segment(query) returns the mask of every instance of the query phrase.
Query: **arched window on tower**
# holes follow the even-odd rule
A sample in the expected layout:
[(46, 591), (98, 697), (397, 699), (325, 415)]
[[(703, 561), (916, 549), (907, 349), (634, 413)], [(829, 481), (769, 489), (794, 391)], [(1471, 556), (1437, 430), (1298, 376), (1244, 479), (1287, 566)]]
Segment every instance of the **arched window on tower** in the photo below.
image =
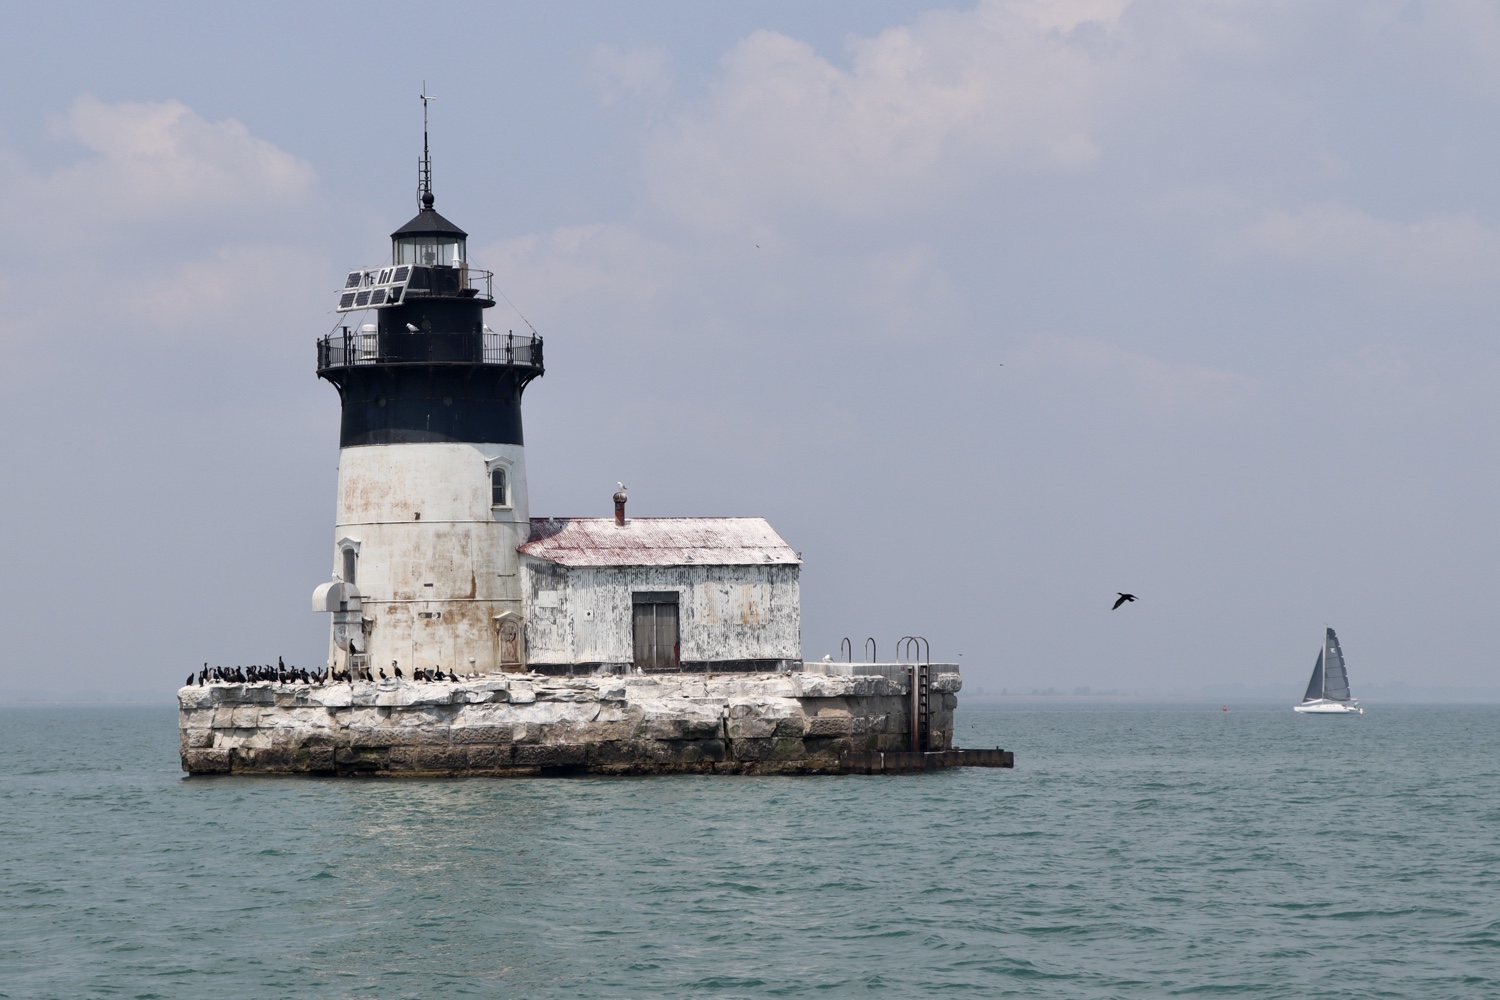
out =
[(353, 547), (347, 546), (342, 549), (342, 578), (344, 582), (352, 585), (356, 583), (357, 557), (356, 551)]
[(492, 470), (492, 506), (497, 507), (508, 506), (508, 497), (506, 472), (504, 468), (498, 467)]

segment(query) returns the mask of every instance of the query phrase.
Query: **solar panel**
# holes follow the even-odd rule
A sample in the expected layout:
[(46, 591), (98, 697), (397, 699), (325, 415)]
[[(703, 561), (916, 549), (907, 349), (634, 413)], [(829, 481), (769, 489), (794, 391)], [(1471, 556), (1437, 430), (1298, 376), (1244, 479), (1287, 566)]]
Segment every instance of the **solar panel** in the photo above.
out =
[(339, 299), (337, 311), (344, 312), (361, 309), (382, 307), (397, 304), (403, 300), (408, 283), (413, 276), (415, 270), (409, 266), (387, 266), (348, 272), (344, 289)]

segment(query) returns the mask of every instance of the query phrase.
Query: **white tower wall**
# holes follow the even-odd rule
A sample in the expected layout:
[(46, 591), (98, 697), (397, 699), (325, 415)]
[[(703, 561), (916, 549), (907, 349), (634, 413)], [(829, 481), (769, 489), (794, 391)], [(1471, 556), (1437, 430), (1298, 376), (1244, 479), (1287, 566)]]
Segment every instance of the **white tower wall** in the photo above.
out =
[[(502, 643), (503, 616), (523, 613), (516, 547), (527, 540), (530, 528), (523, 446), (509, 444), (419, 443), (345, 447), (340, 454), (333, 574), (344, 574), (347, 548), (355, 551), (355, 584), (361, 594), (369, 668), (390, 670), (393, 660), (409, 675), (412, 668), (494, 671), (520, 668), (520, 649)], [(492, 504), (492, 475), (496, 468), (505, 470), (506, 503)], [(346, 654), (331, 639), (330, 658), (341, 667), (347, 664)]]

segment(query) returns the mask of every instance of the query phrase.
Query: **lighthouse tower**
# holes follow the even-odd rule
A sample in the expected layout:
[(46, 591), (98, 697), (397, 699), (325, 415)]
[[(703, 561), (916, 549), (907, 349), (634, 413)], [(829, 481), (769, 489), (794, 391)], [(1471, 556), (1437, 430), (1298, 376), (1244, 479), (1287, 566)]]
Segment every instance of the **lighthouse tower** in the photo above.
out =
[(390, 262), (349, 272), (336, 307), (346, 321), (318, 343), (317, 375), (338, 388), (342, 410), (332, 580), (314, 591), (313, 610), (333, 613), (330, 662), (337, 669), (433, 669), (466, 673), (526, 669), (517, 547), (529, 538), (529, 520), (521, 409), (522, 391), (543, 372), (541, 337), (492, 332), (484, 321), (484, 311), (494, 305), (492, 273), (469, 266), (465, 232), (435, 210), (424, 101), (424, 150), (419, 166), (419, 212), (393, 233)]

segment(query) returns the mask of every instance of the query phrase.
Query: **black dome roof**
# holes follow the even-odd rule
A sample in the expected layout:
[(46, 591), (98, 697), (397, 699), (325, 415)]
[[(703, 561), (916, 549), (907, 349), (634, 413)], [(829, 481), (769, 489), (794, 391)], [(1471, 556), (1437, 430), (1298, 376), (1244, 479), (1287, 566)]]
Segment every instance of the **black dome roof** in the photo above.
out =
[(414, 218), (391, 234), (393, 239), (409, 236), (431, 235), (436, 236), (450, 236), (467, 239), (467, 233), (431, 208), (430, 195), (424, 201), (424, 206)]

